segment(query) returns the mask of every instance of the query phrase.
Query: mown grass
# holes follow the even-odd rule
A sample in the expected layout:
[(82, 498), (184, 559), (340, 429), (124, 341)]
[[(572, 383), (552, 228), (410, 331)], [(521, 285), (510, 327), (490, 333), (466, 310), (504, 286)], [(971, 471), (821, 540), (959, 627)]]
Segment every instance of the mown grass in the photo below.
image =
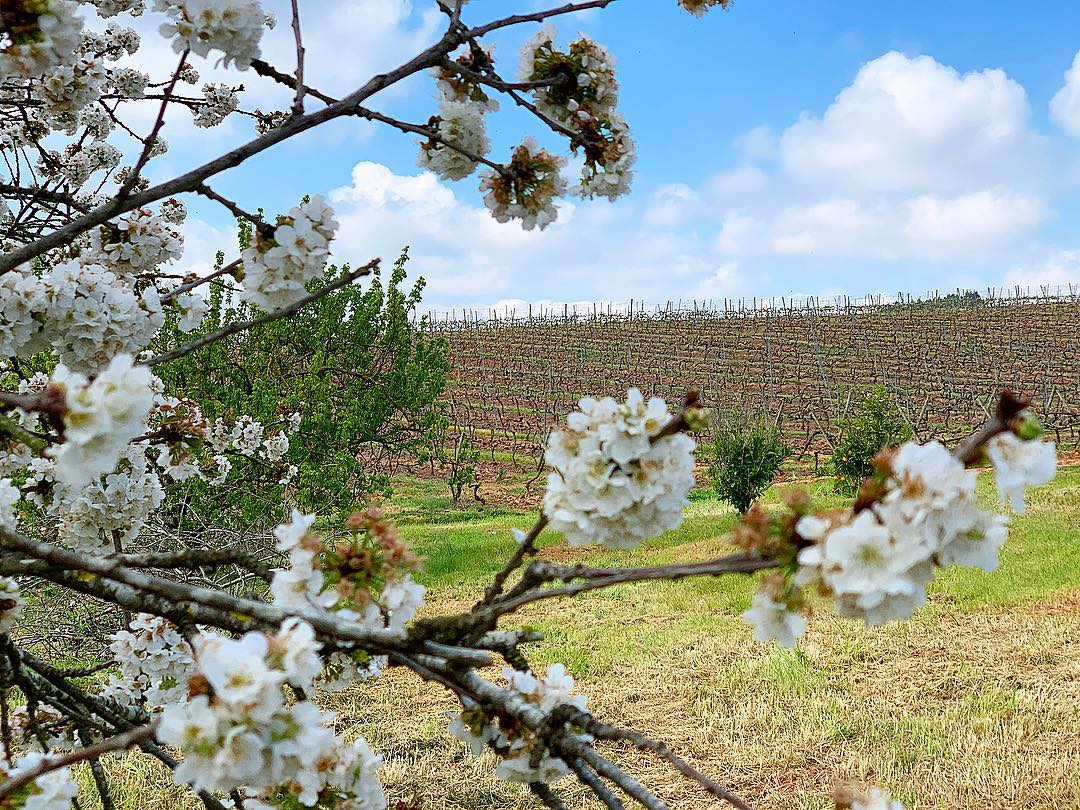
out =
[[(1055, 482), (1032, 493), (1028, 514), (1016, 517), (998, 572), (946, 570), (931, 584), (929, 605), (908, 622), (870, 629), (817, 610), (803, 644), (793, 652), (755, 643), (739, 616), (755, 589), (752, 579), (731, 577), (621, 586), (565, 602), (530, 605), (515, 621), (541, 629), (547, 638), (529, 652), (537, 663), (562, 661), (574, 672), (597, 715), (669, 742), (676, 751), (760, 808), (824, 808), (837, 781), (882, 783), (911, 808), (1080, 808), (1080, 480), (1080, 468), (1062, 469)], [(337, 712), (342, 733), (366, 735), (385, 758), (383, 777), (393, 801), (422, 797), (424, 810), (528, 808), (536, 805), (520, 788), (495, 781), (493, 757), (472, 758), (445, 731), (453, 699), (404, 672), (390, 671), (381, 679), (322, 699)], [(422, 579), (430, 587), (429, 613), (467, 609), (512, 549), (511, 527), (528, 528), (535, 512), (471, 510), (463, 520), (429, 504), (434, 521), (417, 522), (421, 502), (441, 496), (417, 484), (396, 503), (406, 535), (426, 561)], [(566, 549), (551, 532), (542, 536), (543, 556), (595, 565), (650, 565), (727, 553), (724, 536), (737, 518), (732, 510), (705, 496), (691, 502), (682, 528), (630, 552)], [(176, 791), (147, 788), (160, 773), (130, 757), (107, 764), (119, 780), (118, 806), (154, 810), (180, 806)], [(716, 806), (650, 757), (625, 749), (610, 752), (678, 809)], [(559, 787), (569, 808), (596, 807), (585, 794), (568, 783)], [(841, 503), (821, 483), (809, 487), (822, 506)], [(990, 476), (980, 478), (980, 497), (994, 499)]]

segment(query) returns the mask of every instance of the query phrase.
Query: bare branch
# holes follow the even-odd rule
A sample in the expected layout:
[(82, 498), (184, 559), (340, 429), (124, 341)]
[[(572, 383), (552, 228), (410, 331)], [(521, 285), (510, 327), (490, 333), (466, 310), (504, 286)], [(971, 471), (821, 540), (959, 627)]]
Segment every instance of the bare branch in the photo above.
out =
[(124, 750), (152, 738), (156, 728), (156, 721), (150, 724), (122, 733), (93, 745), (82, 748), (60, 757), (43, 759), (35, 766), (7, 780), (0, 784), (0, 801), (45, 774), (91, 759), (95, 759), (106, 753)]

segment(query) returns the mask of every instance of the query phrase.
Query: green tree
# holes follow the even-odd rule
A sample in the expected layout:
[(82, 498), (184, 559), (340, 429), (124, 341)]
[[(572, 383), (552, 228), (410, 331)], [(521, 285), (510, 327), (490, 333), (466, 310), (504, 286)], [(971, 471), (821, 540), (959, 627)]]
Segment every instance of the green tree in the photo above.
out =
[(726, 417), (717, 417), (714, 427), (714, 439), (709, 449), (712, 460), (711, 471), (714, 489), (720, 499), (733, 505), (740, 513), (744, 513), (772, 482), (789, 450), (784, 444), (778, 428), (759, 417), (748, 417), (736, 408)]
[[(210, 345), (160, 368), (167, 393), (196, 400), (210, 419), (247, 413), (268, 425), (281, 422), (281, 414), (298, 410), (303, 417), (285, 459), (298, 468), (285, 493), (279, 474), (249, 459), (231, 458), (236, 486), (211, 490), (200, 481), (189, 484), (171, 510), (181, 521), (196, 517), (240, 529), (278, 519), (283, 497), (301, 509), (345, 512), (373, 491), (389, 493), (389, 478), (398, 464), (413, 457), (422, 460), (445, 430), (446, 419), (441, 400), (449, 367), (444, 339), (424, 337), (424, 323), (413, 320), (424, 288), (423, 278), (405, 290), (407, 247), (385, 280), (376, 269), (366, 286), (349, 285), (306, 306), (294, 317), (271, 322)], [(209, 297), (209, 312), (197, 334), (204, 334), (255, 315), (246, 305), (234, 303), (218, 288)], [(170, 323), (162, 333), (162, 348), (191, 341)], [(325, 279), (335, 279), (346, 268), (329, 267)], [(310, 284), (312, 292), (325, 281)]]
[(891, 400), (885, 386), (877, 386), (864, 395), (858, 405), (853, 416), (841, 425), (841, 438), (830, 458), (834, 473), (834, 487), (837, 492), (850, 496), (856, 495), (862, 480), (873, 473), (872, 459), (883, 449), (900, 444), (909, 439), (912, 434), (911, 426)]

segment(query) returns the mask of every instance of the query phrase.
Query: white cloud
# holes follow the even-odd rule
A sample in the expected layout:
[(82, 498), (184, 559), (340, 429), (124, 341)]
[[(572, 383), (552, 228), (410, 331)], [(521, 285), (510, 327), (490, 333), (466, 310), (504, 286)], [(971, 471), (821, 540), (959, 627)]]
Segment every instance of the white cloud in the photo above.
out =
[(1006, 189), (999, 188), (977, 191), (948, 198), (932, 194), (922, 195), (906, 202), (907, 218), (905, 234), (912, 243), (921, 247), (931, 256), (939, 249), (946, 257), (955, 251), (986, 250), (1005, 244), (1028, 232), (1047, 217), (1048, 212), (1042, 200)]
[(878, 191), (931, 191), (954, 192), (971, 189), (972, 184), (989, 185), (1024, 181), (1045, 150), (1043, 139), (1028, 128), (1029, 107), (1024, 89), (998, 68), (962, 74), (928, 56), (909, 57), (894, 51), (863, 65), (851, 85), (842, 90), (821, 117), (806, 115), (780, 135), (780, 157), (788, 172), (803, 181), (848, 188)]
[(427, 298), (430, 306), (488, 305), (513, 290), (515, 300), (552, 302), (558, 295), (562, 301), (646, 299), (659, 302), (684, 297), (696, 285), (712, 278), (713, 290), (723, 280), (735, 285), (739, 281), (733, 269), (725, 279), (719, 278), (707, 244), (685, 229), (656, 223), (656, 210), (649, 214), (630, 204), (612, 205), (604, 201), (562, 205), (559, 220), (545, 231), (524, 232), (517, 224), (497, 224), (484, 207), (465, 199), (429, 172), (401, 176), (380, 163), (361, 162), (354, 167), (352, 185), (330, 193), (341, 227), (334, 248), (336, 260), (359, 262), (377, 255), (390, 262), (405, 244), (410, 246), (410, 272), (428, 279)]
[(1061, 250), (1048, 257), (1041, 263), (1034, 266), (1015, 266), (1005, 274), (1004, 283), (1007, 287), (1019, 286), (1023, 288), (1027, 287), (1080, 285), (1080, 250)]
[(1078, 51), (1071, 66), (1064, 74), (1065, 82), (1052, 98), (1050, 104), (1050, 118), (1070, 135), (1080, 137), (1080, 53)]

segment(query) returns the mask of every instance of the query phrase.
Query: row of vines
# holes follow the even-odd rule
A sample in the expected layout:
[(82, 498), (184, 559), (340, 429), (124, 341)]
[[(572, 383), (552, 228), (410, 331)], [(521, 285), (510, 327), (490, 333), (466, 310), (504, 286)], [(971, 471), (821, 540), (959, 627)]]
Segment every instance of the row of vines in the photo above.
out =
[(988, 298), (973, 297), (892, 303), (840, 303), (824, 307), (745, 308), (726, 311), (672, 310), (481, 320), (442, 318), (426, 327), (448, 341), (452, 367), (446, 393), (452, 426), (485, 454), (508, 453), (518, 462), (537, 458), (547, 432), (584, 392), (617, 395), (631, 385), (676, 403), (688, 385), (696, 386), (711, 407), (755, 412), (776, 422), (798, 463), (818, 467), (838, 439), (838, 428), (865, 390), (883, 385), (919, 437), (955, 440), (989, 415), (1001, 384), (1031, 397), (1050, 434), (1063, 447), (1075, 446), (1080, 435), (1080, 295), (1052, 297)]

